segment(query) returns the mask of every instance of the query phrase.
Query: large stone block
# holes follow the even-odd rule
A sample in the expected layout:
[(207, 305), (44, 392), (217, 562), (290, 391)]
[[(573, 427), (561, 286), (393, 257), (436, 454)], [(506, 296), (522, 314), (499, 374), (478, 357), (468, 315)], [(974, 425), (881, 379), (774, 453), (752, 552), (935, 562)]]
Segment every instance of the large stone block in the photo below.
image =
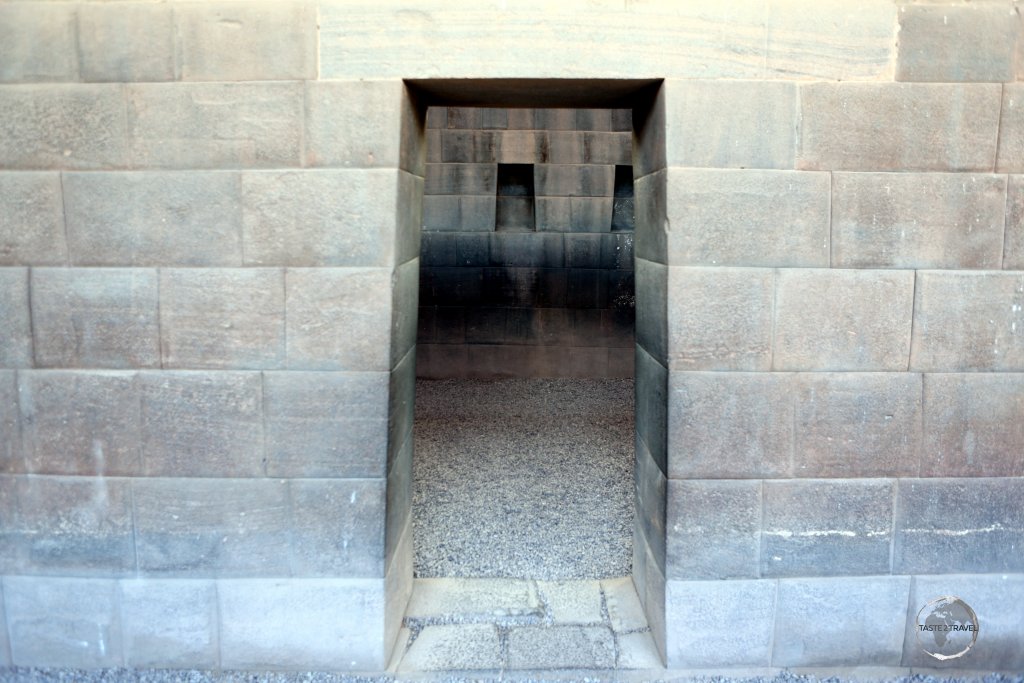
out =
[(110, 668), (123, 666), (122, 630), (117, 597), (118, 588), (116, 580), (9, 576), (2, 579), (13, 663), (17, 666), (42, 667)]
[[(380, 671), (385, 667), (384, 618), (384, 579), (240, 579), (218, 581), (221, 665), (226, 669), (307, 669), (361, 671)], [(302, 614), (301, 620), (295, 621), (296, 614)]]
[(290, 482), (290, 499), (292, 510), (291, 551), (291, 575), (296, 577), (365, 578), (383, 578), (385, 553), (385, 484), (384, 479), (336, 480), (303, 480)]
[(916, 294), (910, 369), (923, 371), (1024, 371), (1024, 273), (987, 273), (920, 271), (917, 275)]
[(996, 175), (881, 173), (834, 173), (833, 178), (832, 209), (832, 266), (842, 268), (1001, 268), (1006, 178)]
[[(384, 520), (384, 542), (383, 551), (385, 572), (391, 581), (399, 580), (404, 589), (406, 582), (411, 592), (412, 574), (412, 507), (413, 477), (412, 462), (414, 447), (414, 440), (410, 432), (401, 445), (394, 447), (395, 454), (389, 457), (389, 470), (385, 483), (386, 488)], [(409, 570), (407, 578), (395, 576), (396, 572), (404, 572), (407, 563)], [(400, 614), (394, 615), (400, 623), (406, 611), (403, 603)]]
[(31, 308), (36, 367), (133, 368), (160, 367), (160, 352), (157, 272), (150, 269), (84, 269), (36, 268), (31, 271)]
[(289, 478), (344, 477), (370, 478), (383, 476), (387, 449), (387, 377), (385, 373), (351, 372), (268, 372), (264, 374), (263, 394), (266, 415), (267, 471), (268, 476)]
[[(587, 132), (583, 134), (582, 145), (583, 155), (581, 163), (600, 164), (608, 164), (632, 166), (632, 135), (627, 132)], [(612, 110), (600, 110), (610, 114)]]
[(146, 476), (197, 476), (202, 477), (243, 476), (256, 477), (264, 475), (264, 444), (262, 400), (260, 374), (253, 372), (147, 372), (140, 373), (143, 469)]
[(186, 577), (191, 578), (221, 576), (285, 576), (289, 574), (290, 536), (288, 482), (283, 480), (201, 479), (140, 478), (133, 482), (136, 548), (140, 573), (147, 576)]
[(912, 271), (895, 271), (784, 269), (777, 272), (776, 288), (773, 370), (792, 370), (895, 371), (906, 369), (909, 355), (915, 279)]
[(0, 306), (0, 368), (13, 368), (30, 367), (33, 363), (32, 335), (29, 302), (29, 271), (25, 268), (0, 268)]
[[(998, 156), (996, 162), (996, 172), (1024, 172), (1024, 83), (1008, 83), (1003, 86), (1000, 129), (999, 133)], [(1023, 38), (1020, 44), (1024, 44)]]
[(669, 267), (638, 257), (635, 262), (636, 320), (636, 343), (641, 346), (658, 362), (664, 366), (668, 365), (669, 338), (668, 301)]
[(902, 4), (898, 8), (898, 51), (896, 63), (896, 81), (960, 82), (1014, 81), (1014, 52), (1018, 31), (1019, 18), (1007, 3), (993, 3), (954, 5), (945, 4), (933, 5)]
[(505, 129), (508, 125), (508, 110), (503, 108), (473, 107), (446, 107), (446, 127), (452, 129)]
[(134, 372), (124, 371), (91, 372), (85, 371), (21, 371), (19, 378), (19, 390), (24, 459), (29, 472), (39, 474), (98, 476), (130, 476), (140, 474), (140, 395)]
[(495, 164), (426, 164), (426, 171), (424, 192), (433, 195), (444, 194), (467, 195), (479, 194), (483, 195), (494, 194), (497, 190), (497, 168)]
[(675, 371), (710, 370), (770, 370), (772, 362), (773, 301), (775, 297), (775, 272), (769, 269), (753, 268), (706, 268), (668, 267), (667, 323), (668, 329), (668, 368)]
[(1005, 236), (1003, 250), (1003, 268), (1010, 270), (1024, 270), (1024, 175), (1008, 175)]
[(391, 299), (391, 272), (386, 269), (353, 268), (289, 269), (287, 276), (287, 353), (289, 369), (314, 370), (385, 371), (390, 369)]
[(68, 173), (63, 176), (64, 206), (71, 264), (85, 266), (240, 266), (242, 262), (241, 199), (240, 181), (238, 173), (190, 172), (125, 173), (121, 172)]
[(0, 172), (0, 265), (64, 265), (67, 259), (67, 248), (64, 229), (64, 212), (61, 202), (61, 177), (58, 173), (12, 172)]
[(217, 601), (215, 583), (209, 580), (185, 580), (133, 579), (120, 581), (120, 606), (123, 631), (125, 664), (130, 667), (145, 668), (216, 669), (218, 660), (217, 623)]
[(785, 667), (796, 666), (898, 666), (901, 660), (904, 636), (904, 622), (910, 589), (910, 576), (881, 576), (877, 577), (815, 579), (792, 579), (779, 581), (772, 665)]
[(644, 443), (654, 461), (662, 472), (668, 472), (668, 432), (671, 427), (667, 413), (669, 371), (639, 344), (636, 347), (635, 373), (636, 409), (635, 419), (637, 435)]
[(183, 269), (174, 268), (160, 270), (160, 315), (162, 360), (165, 368), (274, 369), (283, 367), (285, 358), (285, 277), (282, 269), (270, 268), (232, 269)]
[(990, 171), (994, 165), (999, 117), (1000, 86), (996, 84), (924, 84), (814, 83), (801, 86), (801, 137), (797, 168), (816, 170), (912, 171)]
[(614, 166), (604, 165), (544, 164), (538, 164), (534, 169), (537, 196), (600, 197), (612, 197), (614, 175)]
[[(247, 83), (137, 84), (126, 87), (129, 145), (133, 165), (138, 168), (187, 168), (292, 167), (300, 165), (303, 122), (303, 85), (299, 82), (274, 82), (270, 83)], [(118, 112), (119, 120), (124, 121), (123, 106)]]
[(763, 491), (764, 503), (760, 561), (762, 577), (800, 576), (836, 576), (889, 574), (893, 523), (894, 481), (873, 479), (866, 480), (848, 479), (844, 480), (798, 480), (765, 482)]
[(0, 474), (23, 472), (25, 468), (21, 450), (21, 442), (17, 383), (16, 378), (17, 372), (9, 370), (0, 370)]
[(0, 83), (59, 81), (78, 81), (78, 55), (76, 40), (76, 5), (69, 3), (5, 3), (0, 10)]
[(909, 479), (899, 481), (893, 572), (906, 574), (1024, 572), (1024, 555), (1020, 552), (1024, 539), (1024, 508), (1019, 504), (1024, 491), (1024, 478), (962, 478), (958, 479)]
[(537, 136), (541, 143), (540, 156), (530, 162), (541, 162), (553, 164), (609, 163), (601, 161), (595, 161), (585, 162), (584, 147), (585, 138), (582, 132), (566, 130), (548, 130), (544, 132), (539, 132)]
[[(0, 167), (24, 169), (97, 169), (126, 167), (128, 160), (125, 123), (123, 87), (118, 85), (68, 85), (29, 85), (3, 88), (0, 92), (0, 120), (4, 121), (4, 135), (0, 137)], [(34, 10), (34, 5), (25, 5), (27, 9)]]
[(523, 233), (492, 233), (489, 240), (489, 265), (507, 267), (561, 268), (564, 264), (564, 247), (563, 236), (559, 234)]
[(441, 161), (445, 163), (495, 163), (500, 155), (502, 135), (495, 131), (449, 130), (441, 130)]
[(217, 81), (235, 81), (313, 79), (317, 76), (317, 30), (315, 6), (307, 2), (274, 2), (265, 1), (243, 4), (228, 2), (187, 4), (174, 7), (177, 48), (181, 64), (182, 80)]
[(163, 4), (120, 4), (116, 5), (89, 3), (78, 6), (78, 52), (80, 56), (82, 80), (89, 82), (154, 82), (175, 80), (178, 72), (175, 51), (172, 6)]
[(482, 196), (426, 195), (423, 199), (423, 227), (424, 231), (485, 232), (494, 230), (496, 223), (496, 197)]
[(921, 450), (920, 476), (1001, 477), (1024, 476), (1024, 422), (1020, 418), (1024, 413), (1024, 373), (943, 374), (924, 375), (924, 438)]
[(667, 520), (667, 555), (666, 574), (669, 579), (720, 579), (759, 578), (760, 570), (758, 562), (761, 526), (761, 481), (701, 480), (669, 480), (668, 487)]
[[(664, 568), (666, 563), (667, 523), (666, 511), (668, 481), (660, 465), (652, 456), (644, 440), (638, 436), (635, 440), (634, 479), (634, 510), (636, 522), (634, 526), (634, 532), (658, 566)], [(640, 572), (634, 567), (634, 576)]]
[(668, 237), (671, 227), (668, 215), (668, 171), (664, 169), (638, 178), (635, 182), (635, 224), (636, 258), (664, 264), (668, 262)]

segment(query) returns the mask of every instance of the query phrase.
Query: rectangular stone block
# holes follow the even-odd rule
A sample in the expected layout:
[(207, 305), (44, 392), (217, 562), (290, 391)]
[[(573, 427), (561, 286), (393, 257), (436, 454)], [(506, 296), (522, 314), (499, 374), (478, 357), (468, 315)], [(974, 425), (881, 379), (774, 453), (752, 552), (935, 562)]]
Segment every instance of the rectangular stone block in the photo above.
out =
[(61, 201), (61, 176), (56, 173), (32, 172), (0, 172), (0, 265), (64, 265), (67, 260), (67, 247), (64, 228), (64, 211)]
[(427, 108), (426, 119), (426, 125), (428, 130), (433, 129), (440, 129), (448, 127), (448, 120), (447, 107), (435, 106), (431, 106)]
[(2, 579), (13, 663), (17, 666), (44, 667), (110, 668), (124, 665), (121, 624), (118, 606), (116, 581), (101, 579), (8, 576)]
[[(639, 539), (655, 563), (661, 568), (666, 567), (666, 555), (668, 520), (666, 512), (668, 498), (667, 489), (669, 485), (662, 467), (663, 463), (658, 463), (649, 451), (644, 439), (638, 436), (635, 440), (634, 479), (634, 495), (635, 533), (640, 535)], [(634, 577), (640, 571), (634, 566)]]
[(612, 223), (613, 201), (611, 197), (568, 197), (570, 214), (568, 229), (573, 232), (584, 232), (607, 233)]
[(233, 81), (315, 79), (317, 74), (317, 28), (315, 7), (305, 2), (265, 2), (240, 4), (232, 2), (206, 3), (176, 7), (174, 13), (177, 45), (181, 66), (181, 79), (189, 81)]
[(821, 269), (782, 269), (777, 272), (776, 285), (773, 370), (898, 371), (906, 369), (910, 350), (911, 325), (914, 308), (915, 277), (912, 271), (830, 270)]
[(541, 164), (537, 164), (534, 170), (537, 196), (602, 197), (612, 197), (614, 174), (614, 167), (605, 165)]
[(35, 4), (23, 3), (5, 3), (0, 9), (0, 55), (0, 83), (61, 81), (65, 82), (78, 80), (78, 66), (76, 38), (76, 6), (72, 4), (56, 3)]
[(669, 268), (659, 263), (648, 261), (643, 258), (637, 258), (635, 263), (636, 313), (636, 341), (652, 358), (664, 366), (668, 367), (669, 337), (668, 304)]
[(0, 167), (15, 169), (97, 169), (125, 167), (128, 163), (124, 109), (124, 93), (121, 85), (67, 85), (29, 85), (3, 88), (0, 92), (0, 120), (5, 121), (5, 134), (0, 140)]
[[(567, 131), (553, 130), (537, 133), (542, 145), (539, 157), (530, 161), (552, 164), (585, 164), (584, 145), (584, 134), (576, 131)], [(594, 161), (589, 163), (606, 163)]]
[(896, 63), (896, 81), (960, 82), (1014, 81), (1014, 51), (1018, 32), (1019, 18), (1006, 3), (986, 3), (978, 5), (902, 5), (898, 7), (898, 51)]
[(507, 130), (531, 130), (535, 128), (535, 116), (533, 108), (517, 107), (511, 107), (507, 109)]
[(587, 109), (576, 109), (576, 129), (582, 131), (613, 131), (613, 110), (614, 109), (599, 109), (587, 108)]
[(996, 84), (933, 84), (813, 83), (800, 86), (801, 108), (801, 135), (796, 167), (811, 170), (922, 171), (990, 171), (994, 165), (999, 117), (1000, 86)]
[(30, 279), (33, 338), (36, 367), (132, 368), (160, 367), (160, 351), (157, 272), (151, 269), (89, 269), (33, 268)]
[(130, 667), (147, 668), (215, 669), (218, 661), (217, 620), (217, 601), (215, 583), (208, 580), (183, 580), (133, 579), (120, 581), (120, 606), (123, 631), (125, 664)]
[(560, 268), (564, 265), (564, 246), (562, 234), (522, 233), (495, 233), (490, 236), (490, 265), (496, 266), (515, 267)]
[(981, 374), (929, 374), (924, 376), (924, 423), (920, 476), (999, 477), (1024, 476), (1024, 423), (1019, 419), (1024, 413), (1024, 375), (1017, 373)]
[(152, 82), (176, 80), (178, 68), (175, 56), (175, 38), (171, 6), (159, 4), (126, 4), (112, 5), (91, 3), (78, 7), (78, 48), (82, 80), (89, 82)]
[(133, 481), (136, 543), (140, 573), (144, 576), (184, 577), (191, 578), (225, 576), (288, 576), (291, 532), (288, 482), (283, 480), (201, 479), (140, 478)]
[(383, 479), (360, 480), (298, 480), (290, 482), (289, 487), (292, 512), (292, 530), (291, 575), (296, 577), (355, 578), (380, 578), (384, 577), (385, 483)]
[(390, 364), (393, 369), (416, 345), (419, 278), (420, 267), (418, 258), (413, 258), (394, 269), (392, 276), (391, 305)]
[(668, 171), (664, 169), (639, 178), (635, 182), (635, 240), (636, 258), (659, 263), (668, 263), (668, 235), (671, 228), (668, 217), (668, 191), (667, 187)]
[[(530, 130), (512, 130), (501, 133), (496, 161), (503, 163), (533, 164), (541, 161), (546, 157), (548, 140), (545, 134)], [(428, 146), (432, 143), (428, 138)], [(437, 144), (441, 144), (439, 139)]]
[(430, 230), (460, 232), (477, 232), (494, 230), (496, 218), (496, 197), (486, 196), (437, 196), (425, 195), (423, 199), (423, 230)]
[[(404, 590), (406, 585), (411, 592), (412, 576), (412, 511), (413, 477), (412, 462), (414, 447), (414, 440), (411, 433), (404, 438), (402, 445), (394, 447), (393, 454), (389, 454), (389, 464), (387, 478), (385, 482), (384, 543), (383, 558), (386, 577), (391, 581), (399, 581)], [(408, 595), (400, 608), (400, 614), (394, 615), (400, 622), (404, 616)], [(405, 572), (408, 564), (408, 577), (396, 576), (396, 572)]]
[[(877, 577), (817, 579), (791, 579), (779, 581), (772, 666), (898, 666), (901, 660), (904, 636), (903, 626), (910, 589), (910, 576), (881, 576)], [(808, 629), (807, 624), (824, 621), (820, 628)]]
[(892, 544), (895, 484), (892, 480), (869, 479), (850, 479), (846, 480), (797, 480), (764, 482), (763, 495), (764, 502), (760, 560), (762, 577), (810, 576), (839, 576), (888, 574), (890, 570), (890, 548)]
[(668, 368), (673, 371), (716, 370), (769, 370), (772, 365), (772, 337), (776, 271), (759, 268), (706, 268), (668, 267), (667, 323), (668, 327)]
[(642, 440), (654, 462), (663, 473), (668, 473), (668, 433), (671, 428), (668, 415), (669, 371), (641, 345), (637, 343), (635, 365), (636, 429), (637, 437)]
[(143, 470), (146, 476), (256, 477), (265, 475), (262, 396), (259, 372), (146, 372), (140, 374)]
[(498, 131), (441, 130), (441, 161), (445, 163), (493, 163), (498, 161), (502, 137)]
[(447, 127), (451, 129), (465, 128), (472, 129), (505, 129), (508, 124), (508, 110), (503, 108), (477, 107), (447, 107)]
[(832, 266), (842, 268), (1001, 268), (1006, 178), (998, 175), (879, 173), (834, 173), (832, 184)]
[[(384, 618), (384, 579), (239, 579), (218, 581), (221, 663), (225, 669), (309, 669), (359, 671), (380, 671), (385, 667)], [(295, 623), (294, 614), (303, 614), (301, 622)]]
[(1010, 175), (1008, 178), (1005, 233), (1003, 249), (1003, 259), (1002, 268), (1009, 270), (1024, 270), (1024, 175)]
[(285, 358), (285, 275), (280, 268), (227, 269), (200, 269), (170, 268), (160, 270), (160, 321), (162, 362), (164, 368), (259, 369), (274, 369), (283, 367)]
[(1017, 478), (956, 479), (912, 479), (899, 481), (897, 507), (896, 534), (893, 558), (893, 571), (904, 574), (1021, 572), (1024, 568), (1024, 556), (1019, 551), (1024, 539), (1024, 510), (1019, 503), (1024, 490), (1024, 480)]
[(917, 277), (910, 369), (926, 371), (1024, 371), (1024, 273), (982, 273), (935, 271), (919, 271)]
[(666, 574), (668, 579), (727, 579), (758, 578), (760, 574), (759, 561), (762, 499), (760, 481), (712, 480), (669, 480), (668, 485), (666, 526), (668, 530)]
[(476, 194), (494, 194), (497, 190), (497, 168), (495, 164), (448, 164), (426, 164), (425, 193), (434, 195), (441, 194), (471, 195)]
[(21, 446), (17, 381), (15, 371), (5, 370), (0, 370), (0, 474), (11, 473), (21, 473), (25, 469)]
[(203, 172), (184, 172), (125, 173), (119, 172), (68, 173), (63, 176), (64, 203), (71, 264), (83, 266), (240, 266), (242, 262), (241, 197), (240, 178), (237, 173)]
[[(133, 166), (137, 168), (163, 168), (174, 169), (292, 167), (300, 165), (303, 122), (303, 84), (299, 82), (274, 82), (270, 83), (245, 83), (139, 84), (126, 86), (129, 145)], [(121, 109), (119, 121), (125, 116)]]
[(571, 197), (536, 197), (535, 202), (535, 227), (538, 232), (570, 232), (572, 223)]
[(132, 476), (140, 473), (140, 395), (135, 372), (21, 371), (19, 378), (19, 389), (24, 458), (29, 472), (37, 474), (100, 476)]
[(527, 669), (531, 668), (546, 669), (561, 667), (581, 669), (608, 669), (615, 666), (615, 656), (614, 635), (606, 626), (556, 625), (542, 629), (530, 627), (514, 628), (508, 633), (508, 649), (509, 667), (513, 669)]
[(287, 346), (288, 368), (295, 370), (385, 371), (390, 369), (391, 299), (391, 271), (378, 268), (323, 268), (319, 269), (289, 269), (287, 273)]
[(598, 164), (608, 164), (632, 166), (632, 135), (627, 132), (585, 132), (583, 136), (583, 157), (581, 163)]
[(0, 268), (0, 306), (0, 368), (13, 368), (30, 367), (33, 363), (33, 353), (29, 298), (29, 272), (27, 268)]
[[(1003, 87), (998, 149), (996, 164), (996, 172), (1024, 172), (1024, 83), (1005, 83)], [(1024, 45), (1024, 38), (1019, 41)]]

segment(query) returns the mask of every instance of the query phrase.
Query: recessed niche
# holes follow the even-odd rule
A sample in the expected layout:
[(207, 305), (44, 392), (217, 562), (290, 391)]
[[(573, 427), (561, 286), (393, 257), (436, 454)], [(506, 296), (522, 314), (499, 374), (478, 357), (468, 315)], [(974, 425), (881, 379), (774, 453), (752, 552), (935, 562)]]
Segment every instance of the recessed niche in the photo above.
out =
[(495, 229), (499, 231), (535, 231), (534, 200), (535, 195), (534, 182), (534, 164), (509, 164), (499, 163), (497, 174), (496, 220)]
[(615, 165), (611, 231), (634, 231), (634, 199), (633, 168), (629, 165)]

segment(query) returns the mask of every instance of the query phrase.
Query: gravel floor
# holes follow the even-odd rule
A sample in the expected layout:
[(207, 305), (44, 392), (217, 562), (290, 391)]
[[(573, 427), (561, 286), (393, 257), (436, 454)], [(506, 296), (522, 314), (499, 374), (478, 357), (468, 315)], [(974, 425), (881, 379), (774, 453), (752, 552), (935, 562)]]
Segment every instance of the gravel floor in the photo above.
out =
[(630, 574), (633, 516), (633, 380), (519, 379), (515, 380), (422, 380), (417, 383), (413, 504), (416, 577), (507, 577), (552, 580), (607, 578)]

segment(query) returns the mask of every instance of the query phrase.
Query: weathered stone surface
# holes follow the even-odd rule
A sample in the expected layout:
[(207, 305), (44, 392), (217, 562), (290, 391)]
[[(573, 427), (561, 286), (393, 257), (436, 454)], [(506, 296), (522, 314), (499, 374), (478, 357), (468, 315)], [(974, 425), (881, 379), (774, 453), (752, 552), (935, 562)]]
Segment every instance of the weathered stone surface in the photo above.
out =
[(432, 196), (428, 195), (423, 197), (423, 230), (454, 231), (493, 231), (496, 223), (496, 197), (484, 196), (462, 196), (444, 195)]
[(318, 370), (384, 371), (390, 369), (391, 297), (391, 279), (389, 270), (364, 268), (327, 268), (321, 269), (290, 269), (287, 274), (287, 352), (289, 369)]
[[(660, 568), (666, 565), (666, 530), (667, 480), (663, 470), (664, 462), (659, 464), (651, 454), (644, 440), (638, 437), (635, 439), (634, 480), (634, 492), (635, 532), (642, 534), (642, 541), (653, 560)], [(634, 571), (634, 577), (639, 572)]]
[(916, 294), (910, 369), (926, 371), (1024, 371), (1024, 273), (980, 273), (937, 271), (920, 271), (917, 275)]
[(200, 477), (243, 476), (255, 477), (264, 475), (263, 414), (260, 375), (254, 372), (145, 372), (140, 374), (143, 469), (147, 476), (196, 476)]
[(1006, 213), (1006, 222), (1003, 252), (1003, 261), (1002, 268), (1010, 270), (1024, 270), (1024, 175), (1009, 175), (1008, 179)]
[(924, 375), (924, 424), (920, 475), (924, 477), (937, 476), (952, 477), (956, 476), (1001, 477), (1024, 476), (1024, 422), (1019, 419), (1024, 413), (1024, 375), (1018, 373), (946, 374)]
[(392, 291), (390, 352), (390, 365), (395, 368), (414, 348), (416, 343), (419, 278), (420, 267), (418, 257), (397, 266), (392, 275)]
[(371, 578), (384, 576), (385, 485), (382, 479), (365, 480), (303, 480), (290, 482), (290, 498), (292, 509), (292, 542), (291, 565), (292, 575), (298, 577)]
[(158, 311), (158, 287), (156, 270), (146, 269), (82, 269), (36, 268), (31, 271), (31, 305), (36, 367), (135, 368), (160, 367)]
[(16, 378), (17, 372), (10, 370), (0, 370), (0, 474), (11, 473), (20, 473), (24, 471), (24, 461), (22, 457), (17, 384)]
[(524, 579), (485, 579), (429, 578), (416, 579), (413, 594), (405, 616), (411, 619), (426, 619), (450, 617), (456, 615), (468, 617), (522, 616), (532, 614), (540, 614), (541, 606), (532, 582)]
[(669, 371), (642, 346), (638, 344), (636, 348), (636, 413), (635, 417), (637, 434), (649, 451), (653, 461), (662, 472), (667, 472), (667, 457), (668, 431), (671, 427), (668, 414)]
[(124, 651), (125, 663), (128, 667), (211, 669), (216, 668), (218, 659), (217, 636), (217, 599), (214, 581), (205, 580), (181, 580), (138, 579), (121, 581), (120, 609), (124, 633)]
[(494, 194), (497, 190), (497, 168), (495, 164), (427, 164), (424, 191), (429, 194), (455, 194), (460, 195), (485, 194)]
[[(123, 88), (119, 85), (29, 85), (3, 88), (0, 92), (0, 121), (4, 121), (0, 140), (0, 167), (24, 169), (96, 169), (125, 167), (128, 162), (125, 125)], [(25, 5), (33, 12), (35, 6)]]
[(534, 166), (536, 196), (601, 197), (608, 197), (612, 195), (615, 168), (605, 165), (541, 164)]
[(564, 249), (563, 236), (558, 234), (504, 233), (495, 233), (490, 236), (489, 265), (512, 267), (538, 267), (559, 268), (564, 265)]
[[(669, 580), (666, 587), (666, 661), (668, 668), (739, 666), (769, 666), (775, 617), (776, 581), (762, 580), (702, 581), (687, 581)], [(702, 615), (699, 625), (693, 621), (696, 614)], [(737, 624), (744, 624), (739, 638), (737, 632)]]
[[(221, 624), (220, 637), (221, 665), (226, 669), (279, 669), (367, 671), (380, 671), (386, 665), (383, 636), (384, 582), (379, 579), (239, 579), (218, 581), (218, 594)], [(302, 620), (294, 620), (295, 614), (302, 614)], [(287, 629), (281, 624), (292, 624)]]
[[(900, 664), (904, 637), (903, 622), (905, 618), (910, 587), (910, 576), (882, 576), (878, 577), (815, 579), (792, 579), (779, 581), (772, 666), (858, 666), (879, 665), (896, 666)], [(809, 629), (807, 624), (823, 622), (819, 628)]]
[[(632, 166), (632, 135), (627, 132), (583, 132), (582, 146), (583, 156), (581, 163), (623, 165)], [(601, 110), (610, 114), (612, 110)]]
[(668, 217), (668, 192), (667, 187), (668, 171), (663, 169), (637, 179), (634, 186), (636, 211), (635, 220), (636, 258), (659, 263), (668, 263), (668, 237), (671, 227)]
[(71, 264), (85, 266), (238, 266), (242, 264), (241, 213), (238, 208), (241, 197), (239, 174), (229, 172), (184, 172), (125, 173), (121, 172), (68, 173), (63, 176), (64, 203)]
[(906, 574), (935, 573), (939, 567), (943, 573), (972, 572), (979, 573), (1024, 572), (1024, 557), (1019, 550), (1024, 542), (1024, 510), (1019, 503), (1024, 491), (1024, 480), (1017, 478), (978, 478), (974, 479), (912, 479), (899, 481), (893, 572)]
[(618, 635), (616, 639), (618, 647), (617, 660), (618, 669), (635, 670), (657, 670), (664, 666), (662, 659), (651, 633), (630, 633)]
[(538, 588), (548, 612), (555, 623), (564, 624), (576, 624), (580, 625), (601, 623), (603, 619), (602, 613), (601, 584), (595, 580), (570, 580), (568, 581), (538, 581)]
[[(303, 126), (303, 84), (298, 82), (275, 82), (271, 83), (245, 83), (137, 84), (126, 87), (129, 145), (133, 166), (140, 168), (250, 168), (299, 166), (301, 158), (301, 133)], [(123, 105), (119, 111), (120, 121), (124, 118)]]
[(1024, 172), (1024, 83), (1008, 83), (1003, 86), (1000, 129), (999, 133), (998, 156), (996, 162), (996, 172)]
[(994, 165), (999, 115), (1000, 86), (996, 84), (923, 84), (814, 83), (800, 86), (801, 104), (801, 140), (796, 167), (812, 170), (918, 171), (990, 171)]
[(763, 494), (764, 503), (760, 561), (762, 577), (802, 576), (838, 576), (888, 574), (890, 569), (890, 547), (892, 542), (894, 483), (888, 480), (869, 479), (768, 481), (764, 483)]
[(140, 397), (135, 373), (127, 371), (90, 372), (76, 371), (21, 371), (19, 379), (19, 389), (24, 458), (29, 472), (39, 474), (98, 476), (116, 475), (127, 476), (140, 474)]
[(832, 207), (832, 266), (842, 268), (1001, 268), (1006, 178), (998, 175), (879, 173), (834, 173), (833, 178)]
[(441, 161), (445, 163), (492, 163), (497, 161), (500, 154), (501, 134), (495, 131), (445, 130), (441, 130)]
[(9, 576), (2, 579), (13, 663), (17, 666), (98, 668), (122, 666), (122, 633), (117, 596), (117, 581), (98, 579)]
[(182, 80), (221, 81), (316, 79), (317, 65), (316, 49), (317, 43), (316, 7), (308, 2), (264, 2), (240, 4), (231, 2), (188, 4), (174, 7), (176, 35), (181, 63)]
[(501, 108), (475, 107), (446, 107), (446, 127), (452, 129), (505, 129), (508, 125), (508, 110)]
[(175, 54), (172, 7), (164, 4), (121, 3), (116, 5), (89, 3), (78, 6), (78, 53), (81, 57), (81, 80), (95, 82), (130, 82), (141, 81), (154, 82), (175, 80), (177, 73)]
[(282, 269), (270, 268), (232, 269), (184, 269), (172, 268), (160, 270), (160, 319), (163, 366), (167, 368), (258, 369), (276, 369), (284, 366), (285, 352), (285, 277)]
[(282, 480), (188, 479), (141, 478), (133, 482), (136, 542), (140, 574), (150, 576), (204, 577), (219, 576), (287, 576), (289, 571), (290, 536), (288, 482)]
[(64, 212), (61, 203), (61, 179), (58, 173), (28, 172), (0, 172), (0, 265), (63, 265), (67, 259), (67, 248), (64, 231)]
[(758, 561), (761, 525), (761, 482), (729, 480), (670, 480), (668, 484), (667, 529), (667, 558), (666, 571), (668, 579), (730, 579), (759, 577)]
[(652, 358), (663, 365), (668, 366), (669, 335), (668, 312), (667, 308), (668, 302), (669, 268), (661, 264), (638, 257), (635, 262), (635, 288), (638, 295), (636, 299), (636, 340)]
[[(393, 446), (388, 456), (388, 471), (385, 483), (386, 489), (384, 515), (384, 567), (389, 581), (396, 581), (403, 589), (407, 587), (411, 592), (412, 572), (412, 462), (414, 443), (411, 432), (400, 446)], [(398, 608), (399, 614), (394, 615), (400, 623), (404, 616), (408, 595)], [(404, 572), (408, 569), (408, 577), (396, 576), (395, 572)], [(399, 596), (391, 595), (388, 601), (392, 601)]]
[[(496, 157), (497, 162), (508, 163), (533, 164), (543, 159), (546, 152), (547, 139), (542, 132), (530, 130), (511, 130), (501, 134), (500, 143)], [(441, 145), (442, 138), (440, 134), (435, 138), (428, 138), (428, 155), (432, 144)], [(439, 161), (443, 155), (439, 148), (435, 161)], [(531, 122), (529, 128), (533, 127)], [(507, 110), (512, 112), (517, 110)]]
[(896, 63), (896, 81), (961, 82), (1014, 81), (1014, 50), (1017, 37), (1019, 18), (1007, 3), (958, 4), (925, 5), (903, 4), (898, 7), (898, 53)]
[(542, 629), (533, 627), (513, 628), (508, 635), (508, 665), (510, 669), (547, 669), (560, 668), (583, 669), (606, 669), (615, 667), (615, 651), (613, 634), (606, 626), (553, 626)]
[(402, 657), (399, 672), (446, 671), (496, 671), (502, 668), (502, 655), (497, 628), (493, 624), (457, 625), (427, 625)]
[(893, 371), (907, 369), (913, 312), (914, 273), (910, 271), (783, 269), (776, 274), (776, 288), (773, 370), (858, 370)]
[(668, 322), (668, 368), (673, 371), (710, 370), (769, 370), (772, 363), (773, 300), (775, 296), (775, 272), (769, 269), (753, 268), (707, 268), (669, 267), (667, 312)]
[(29, 271), (25, 268), (0, 268), (0, 292), (4, 292), (0, 299), (0, 368), (13, 368), (30, 367), (33, 362), (32, 336), (29, 306)]
[(76, 5), (69, 3), (5, 3), (0, 10), (0, 83), (60, 81), (76, 81), (78, 76), (78, 63), (76, 45)]

